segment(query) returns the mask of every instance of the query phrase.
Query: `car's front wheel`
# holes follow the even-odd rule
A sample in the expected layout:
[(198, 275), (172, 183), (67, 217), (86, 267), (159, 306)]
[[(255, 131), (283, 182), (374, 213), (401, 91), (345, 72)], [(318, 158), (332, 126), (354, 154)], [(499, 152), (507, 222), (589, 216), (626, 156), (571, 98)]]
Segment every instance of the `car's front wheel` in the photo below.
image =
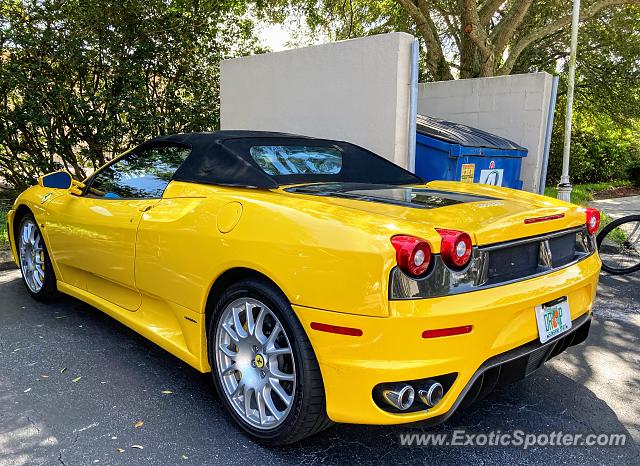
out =
[(255, 438), (269, 445), (279, 445), (292, 443), (326, 428), (330, 423), (326, 416), (324, 389), (320, 372), (311, 344), (286, 299), (276, 288), (263, 280), (245, 280), (231, 286), (218, 301), (210, 325), (208, 334), (210, 359), (214, 381), (219, 395), (227, 409), (242, 428)]
[(42, 234), (34, 218), (31, 214), (26, 214), (21, 222), (17, 233), (16, 242), (23, 281), (26, 286), (29, 293), (35, 298), (42, 301), (47, 301), (57, 296), (57, 288), (55, 275)]

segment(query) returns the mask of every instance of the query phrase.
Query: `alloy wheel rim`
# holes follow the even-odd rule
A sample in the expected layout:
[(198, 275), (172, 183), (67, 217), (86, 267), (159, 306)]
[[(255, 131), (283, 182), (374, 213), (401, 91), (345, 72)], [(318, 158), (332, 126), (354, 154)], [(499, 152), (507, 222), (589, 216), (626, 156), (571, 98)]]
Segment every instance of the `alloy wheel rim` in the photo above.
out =
[(21, 268), (25, 282), (30, 290), (34, 293), (38, 293), (42, 290), (45, 279), (44, 250), (41, 234), (33, 221), (27, 220), (22, 225), (20, 233), (19, 251)]
[(239, 298), (228, 304), (223, 311), (216, 330), (216, 360), (217, 374), (225, 395), (235, 412), (248, 424), (258, 429), (265, 430), (272, 429), (283, 423), (292, 407), (296, 388), (296, 373), (295, 360), (290, 342), (285, 330), (279, 319), (264, 303), (252, 298)]

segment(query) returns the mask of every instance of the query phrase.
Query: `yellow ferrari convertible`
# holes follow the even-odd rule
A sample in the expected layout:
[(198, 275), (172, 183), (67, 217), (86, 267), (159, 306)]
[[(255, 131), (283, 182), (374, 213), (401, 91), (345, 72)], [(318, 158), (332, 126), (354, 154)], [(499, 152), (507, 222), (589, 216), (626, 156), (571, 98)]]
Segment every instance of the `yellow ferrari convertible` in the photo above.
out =
[(80, 183), (65, 172), (49, 173), (19, 196), (8, 215), (11, 248), (29, 294), (39, 300), (49, 300), (60, 291), (93, 305), (204, 373), (211, 372), (219, 396), (231, 416), (250, 435), (269, 445), (292, 443), (337, 423), (394, 424), (416, 422), (439, 423), (502, 384), (525, 377), (550, 359), (587, 338), (600, 267), (594, 239), (600, 221), (599, 212), (538, 195), (491, 186), (456, 182), (424, 182), (417, 176), (360, 147), (343, 142), (269, 132), (225, 131), (157, 137), (123, 154)]

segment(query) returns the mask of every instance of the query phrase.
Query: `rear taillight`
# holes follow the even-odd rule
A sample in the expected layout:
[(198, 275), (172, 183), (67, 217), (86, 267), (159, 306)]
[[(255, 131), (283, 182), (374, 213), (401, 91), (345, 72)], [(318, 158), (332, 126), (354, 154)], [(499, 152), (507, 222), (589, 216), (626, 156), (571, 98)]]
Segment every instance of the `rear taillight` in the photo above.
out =
[(594, 234), (598, 231), (600, 224), (600, 213), (597, 209), (593, 208), (586, 208), (586, 222), (587, 230), (589, 234)]
[(405, 235), (398, 235), (391, 238), (392, 244), (396, 251), (396, 258), (399, 268), (408, 275), (414, 277), (420, 277), (427, 271), (431, 258), (431, 249), (428, 243), (424, 240), (416, 237)]
[(441, 248), (440, 252), (442, 259), (448, 267), (459, 270), (465, 267), (470, 261), (472, 249), (472, 243), (469, 234), (461, 231), (445, 229), (436, 229), (442, 238)]

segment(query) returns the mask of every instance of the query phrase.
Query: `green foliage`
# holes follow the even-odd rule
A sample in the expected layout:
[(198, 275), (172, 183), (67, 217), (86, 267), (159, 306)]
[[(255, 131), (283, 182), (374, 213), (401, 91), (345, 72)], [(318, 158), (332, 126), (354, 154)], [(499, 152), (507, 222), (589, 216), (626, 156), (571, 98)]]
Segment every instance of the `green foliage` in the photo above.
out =
[[(626, 168), (628, 160), (640, 154), (639, 149), (640, 140), (638, 131), (635, 127), (627, 128), (615, 123), (607, 114), (592, 114), (589, 109), (582, 106), (577, 106), (572, 133), (570, 167), (571, 183), (593, 183), (627, 179)], [(564, 130), (564, 99), (560, 99), (557, 108), (554, 123), (548, 170), (547, 183), (555, 184), (559, 181), (562, 169), (563, 140)]]
[[(572, 186), (571, 199), (572, 203), (580, 205), (586, 205), (593, 200), (593, 195), (599, 192), (617, 187), (628, 186), (630, 182), (622, 181), (615, 181), (617, 182), (603, 183), (577, 184)], [(545, 190), (545, 195), (550, 197), (557, 198), (557, 190), (556, 186), (550, 186), (548, 185)]]
[[(613, 9), (580, 26), (572, 137), (570, 173), (572, 183), (583, 183), (627, 179), (625, 168), (628, 162), (639, 154), (640, 140), (640, 62), (637, 57), (640, 46), (640, 34), (637, 26), (640, 21), (640, 6), (626, 6)], [(548, 183), (557, 183), (561, 175), (566, 97), (566, 79), (570, 37), (569, 30), (564, 30), (557, 34), (543, 39), (525, 51), (520, 57), (514, 69), (515, 73), (546, 71), (553, 73), (561, 70), (548, 171)], [(531, 14), (535, 16), (531, 23), (541, 22), (558, 13), (552, 3), (536, 2)], [(518, 31), (519, 36), (528, 33), (525, 29)]]
[(627, 165), (626, 170), (627, 176), (633, 185), (640, 188), (640, 158), (636, 158)]
[(6, 220), (6, 216), (11, 204), (10, 202), (0, 199), (0, 249), (4, 248), (8, 246), (8, 236)]
[(218, 63), (222, 59), (256, 51), (252, 22), (247, 17), (246, 2), (223, 0), (0, 0), (0, 180), (18, 188), (33, 183), (39, 174), (64, 167), (81, 177), (119, 153), (152, 136), (170, 133), (215, 129), (219, 126), (218, 89)]

